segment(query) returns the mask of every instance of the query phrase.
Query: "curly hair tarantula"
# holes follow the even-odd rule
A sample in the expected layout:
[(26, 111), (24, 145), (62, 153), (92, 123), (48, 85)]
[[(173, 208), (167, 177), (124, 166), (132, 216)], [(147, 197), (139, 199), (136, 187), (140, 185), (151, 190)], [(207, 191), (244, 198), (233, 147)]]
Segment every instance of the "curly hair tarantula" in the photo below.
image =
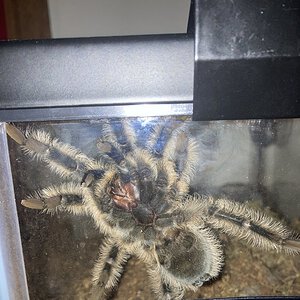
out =
[[(108, 120), (103, 120), (101, 133), (97, 143), (99, 152), (96, 158), (91, 158), (76, 148), (53, 137), (43, 130), (30, 128), (23, 131), (11, 124), (7, 124), (7, 133), (28, 155), (46, 163), (50, 170), (61, 177), (63, 182), (34, 192), (21, 202), (24, 206), (49, 212), (65, 211), (77, 215), (89, 215), (94, 221), (97, 227), (106, 237), (93, 270), (93, 299), (103, 299), (117, 284), (125, 264), (130, 257), (134, 255), (146, 264), (152, 288), (158, 299), (182, 299), (186, 290), (195, 290), (205, 282), (217, 276), (222, 268), (224, 258), (221, 243), (217, 236), (219, 232), (245, 240), (250, 246), (296, 254), (300, 252), (300, 241), (298, 236), (284, 225), (259, 211), (229, 200), (201, 196), (190, 191), (191, 182), (199, 163), (201, 150), (198, 141), (192, 136), (189, 126), (184, 122), (165, 121), (153, 124), (146, 130), (141, 126), (136, 130), (134, 122), (124, 120), (113, 124)], [(146, 136), (143, 143), (138, 138), (141, 134)]]

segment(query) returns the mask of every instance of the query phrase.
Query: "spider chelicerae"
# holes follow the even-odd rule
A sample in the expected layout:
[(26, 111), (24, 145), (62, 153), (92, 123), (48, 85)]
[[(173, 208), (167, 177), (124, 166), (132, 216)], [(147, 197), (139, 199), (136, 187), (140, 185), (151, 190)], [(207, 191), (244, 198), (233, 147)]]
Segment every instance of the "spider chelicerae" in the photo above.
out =
[(53, 173), (61, 177), (62, 183), (49, 186), (43, 189), (35, 191), (21, 202), (26, 207), (52, 213), (63, 211), (76, 215), (87, 215), (91, 217), (99, 231), (105, 235), (105, 240), (100, 249), (100, 253), (93, 270), (93, 289), (91, 299), (102, 299), (117, 285), (125, 264), (131, 256), (135, 256), (146, 264), (152, 289), (158, 299), (182, 299), (186, 290), (195, 290), (205, 282), (215, 277), (220, 273), (224, 259), (222, 246), (218, 236), (220, 232), (246, 241), (250, 246), (296, 254), (300, 252), (300, 237), (280, 222), (259, 211), (242, 204), (225, 199), (216, 199), (191, 192), (191, 182), (201, 161), (201, 144), (191, 132), (191, 122), (181, 122), (169, 119), (144, 125), (126, 119), (118, 122), (112, 122), (106, 119), (101, 121), (101, 130), (97, 144), (98, 152), (94, 159), (71, 145), (60, 141), (43, 130), (35, 128), (19, 129), (13, 125), (7, 124), (7, 134), (21, 146), (25, 153), (39, 161), (43, 161)]

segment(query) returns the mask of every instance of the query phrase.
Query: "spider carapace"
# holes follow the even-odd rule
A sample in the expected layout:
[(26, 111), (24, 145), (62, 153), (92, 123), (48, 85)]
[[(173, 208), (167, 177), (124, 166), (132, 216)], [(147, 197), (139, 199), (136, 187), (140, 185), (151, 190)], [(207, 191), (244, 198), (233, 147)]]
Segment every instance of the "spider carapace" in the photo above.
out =
[(94, 299), (103, 299), (117, 284), (126, 262), (131, 256), (135, 256), (146, 264), (152, 288), (158, 299), (182, 299), (186, 290), (195, 290), (206, 281), (218, 276), (223, 265), (224, 257), (221, 243), (218, 237), (220, 232), (245, 241), (252, 247), (285, 252), (291, 254), (299, 254), (300, 250), (299, 236), (280, 222), (260, 211), (243, 204), (228, 200), (199, 195), (191, 192), (190, 185), (201, 162), (204, 144), (192, 134), (192, 122), (166, 118), (136, 129), (135, 123), (130, 120), (122, 120), (114, 123), (106, 119), (100, 122), (101, 128), (97, 142), (98, 153), (92, 158), (77, 148), (54, 137), (42, 129), (34, 128), (20, 129), (13, 125), (7, 124), (7, 134), (19, 144), (27, 155), (45, 163), (51, 172), (60, 176), (62, 182), (33, 192), (30, 196), (22, 200), (22, 204), (27, 207), (56, 213), (63, 211), (78, 215), (87, 215), (91, 217), (99, 231), (106, 236), (92, 273), (94, 288), (92, 292)]

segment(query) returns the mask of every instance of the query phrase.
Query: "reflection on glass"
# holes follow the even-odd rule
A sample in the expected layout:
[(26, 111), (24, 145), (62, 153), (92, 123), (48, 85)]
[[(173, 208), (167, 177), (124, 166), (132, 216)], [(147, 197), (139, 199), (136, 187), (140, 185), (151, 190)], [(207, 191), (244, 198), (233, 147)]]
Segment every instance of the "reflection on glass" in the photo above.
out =
[[(108, 119), (77, 122), (20, 124), (8, 125), (7, 130), (10, 137), (10, 150), (25, 259), (31, 299), (64, 299), (72, 297), (79, 299), (101, 299), (115, 290), (113, 299), (125, 299), (130, 298), (153, 299), (152, 288), (157, 297), (181, 299), (185, 291), (188, 298), (237, 296), (246, 295), (296, 295), (300, 293), (299, 257), (287, 254), (299, 253), (300, 243), (290, 227), (299, 232), (299, 196), (300, 142), (297, 138), (300, 130), (300, 121), (294, 120), (192, 122), (188, 117), (165, 118)], [(125, 271), (121, 281), (120, 278), (129, 257), (133, 257)]]

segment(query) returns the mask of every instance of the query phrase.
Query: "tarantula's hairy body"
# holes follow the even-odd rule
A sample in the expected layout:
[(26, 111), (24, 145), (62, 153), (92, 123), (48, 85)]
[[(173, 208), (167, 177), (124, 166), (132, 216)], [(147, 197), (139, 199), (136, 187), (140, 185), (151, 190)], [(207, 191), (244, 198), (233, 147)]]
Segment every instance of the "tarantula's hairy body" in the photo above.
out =
[(27, 154), (45, 162), (53, 173), (57, 174), (63, 179), (63, 183), (50, 186), (35, 192), (22, 201), (23, 206), (53, 212), (66, 211), (76, 215), (88, 215), (92, 217), (97, 227), (106, 237), (93, 271), (94, 290), (92, 294), (94, 299), (103, 299), (104, 295), (116, 286), (121, 275), (124, 265), (131, 256), (135, 255), (146, 264), (153, 290), (159, 299), (182, 299), (185, 289), (195, 290), (205, 282), (218, 275), (222, 267), (224, 258), (221, 243), (217, 236), (220, 231), (248, 242), (251, 246), (291, 253), (300, 253), (300, 242), (296, 234), (279, 222), (254, 209), (225, 199), (215, 199), (194, 194), (189, 194), (191, 181), (199, 162), (202, 147), (191, 134), (188, 124), (167, 120), (156, 124), (147, 129), (147, 137), (142, 144), (132, 122), (123, 121), (114, 126), (107, 120), (103, 120), (102, 129), (97, 145), (99, 152), (98, 158), (91, 158), (72, 146), (62, 142), (40, 129), (29, 129), (23, 132), (12, 125), (7, 125), (7, 132), (23, 149)]

